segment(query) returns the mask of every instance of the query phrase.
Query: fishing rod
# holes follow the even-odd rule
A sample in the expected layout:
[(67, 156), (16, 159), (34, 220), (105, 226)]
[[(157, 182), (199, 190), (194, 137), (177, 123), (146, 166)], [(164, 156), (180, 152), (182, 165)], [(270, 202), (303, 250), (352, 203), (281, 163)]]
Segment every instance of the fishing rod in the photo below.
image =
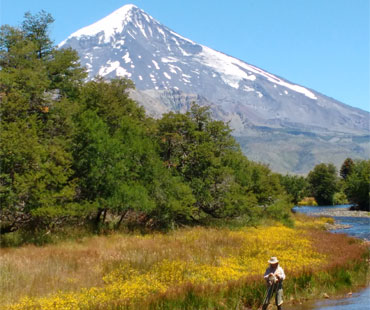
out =
[(268, 285), (269, 283), (268, 289), (267, 289), (263, 299), (262, 310), (267, 309), (267, 307), (271, 298), (271, 297), (275, 290), (278, 283), (278, 282), (277, 278), (273, 275), (268, 277)]

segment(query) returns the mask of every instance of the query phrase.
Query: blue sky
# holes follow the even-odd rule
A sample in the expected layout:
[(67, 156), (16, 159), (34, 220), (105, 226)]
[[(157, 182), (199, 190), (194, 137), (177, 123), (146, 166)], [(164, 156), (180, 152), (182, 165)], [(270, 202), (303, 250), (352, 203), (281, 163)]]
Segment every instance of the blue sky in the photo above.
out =
[(61, 1), (45, 0), (0, 0), (1, 24), (19, 25), (26, 11), (37, 12), (43, 9), (52, 14), (55, 19), (50, 35), (57, 44), (73, 32), (102, 18), (123, 5), (133, 3), (165, 25), (180, 34), (196, 42), (238, 58), (288, 80), (320, 92), (352, 106), (370, 111), (369, 49), (370, 31), (369, 21), (370, 13), (370, 0), (220, 0), (112, 0), (65, 0)]

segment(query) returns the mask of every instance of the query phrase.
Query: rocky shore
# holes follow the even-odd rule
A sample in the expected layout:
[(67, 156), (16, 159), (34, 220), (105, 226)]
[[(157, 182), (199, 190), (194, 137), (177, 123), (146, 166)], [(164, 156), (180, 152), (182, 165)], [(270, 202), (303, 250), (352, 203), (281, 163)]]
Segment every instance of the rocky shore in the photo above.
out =
[(334, 208), (332, 209), (316, 213), (315, 212), (315, 217), (316, 215), (321, 216), (340, 217), (357, 217), (370, 218), (370, 212), (364, 211), (359, 211), (346, 209), (340, 208)]
[[(364, 211), (353, 210), (340, 208), (332, 208), (332, 209), (314, 213), (315, 216), (338, 217), (337, 218), (345, 217), (366, 218), (370, 218), (370, 212)], [(348, 229), (352, 227), (351, 225), (343, 224), (341, 224), (337, 222), (333, 223), (327, 223), (325, 227), (329, 230)]]

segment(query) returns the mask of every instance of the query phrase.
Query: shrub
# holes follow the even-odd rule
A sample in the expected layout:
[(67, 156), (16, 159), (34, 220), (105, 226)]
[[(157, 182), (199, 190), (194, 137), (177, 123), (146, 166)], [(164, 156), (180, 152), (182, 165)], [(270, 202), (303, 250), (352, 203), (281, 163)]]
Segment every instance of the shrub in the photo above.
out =
[(318, 205), (314, 197), (306, 197), (299, 202), (298, 203), (299, 206), (316, 206)]

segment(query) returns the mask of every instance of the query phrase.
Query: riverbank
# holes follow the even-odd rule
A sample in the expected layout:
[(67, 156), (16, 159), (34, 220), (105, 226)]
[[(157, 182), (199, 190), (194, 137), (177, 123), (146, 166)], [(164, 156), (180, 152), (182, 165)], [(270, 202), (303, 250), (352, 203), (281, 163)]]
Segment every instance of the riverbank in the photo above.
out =
[(293, 212), (307, 214), (315, 216), (341, 217), (364, 218), (370, 218), (370, 212), (358, 210), (351, 205), (338, 205), (334, 206), (296, 206), (293, 208)]
[(326, 225), (326, 229), (331, 231), (335, 233), (344, 233), (357, 238), (370, 242), (370, 213), (366, 211), (361, 211), (351, 210), (351, 205), (339, 205), (337, 206), (314, 206), (294, 207), (292, 210), (298, 214), (305, 214), (311, 216), (321, 217), (324, 216), (332, 219), (331, 223), (330, 220)]
[(343, 208), (333, 208), (329, 211), (323, 211), (315, 213), (315, 215), (320, 216), (342, 217), (346, 217), (365, 218), (370, 218), (370, 212), (365, 211), (351, 210), (343, 210)]
[(254, 228), (250, 227), (235, 229), (190, 228), (178, 230), (168, 234), (134, 235), (113, 235), (88, 238), (78, 241), (40, 247), (30, 246), (0, 250), (1, 261), (0, 278), (0, 308), (11, 309), (187, 309), (256, 309), (263, 298), (265, 287), (262, 277), (270, 256), (278, 256), (288, 276), (285, 286), (286, 299), (291, 302), (321, 296), (324, 291), (331, 294), (366, 283), (366, 248), (360, 241), (342, 235), (325, 232), (325, 219), (296, 216), (294, 229), (277, 224)]
[[(357, 211), (349, 205), (340, 205), (336, 206), (304, 207), (305, 208), (296, 207), (294, 208), (296, 212), (301, 212), (308, 215), (314, 215), (319, 216), (326, 215), (333, 219), (333, 222), (327, 224), (327, 229), (334, 233), (344, 233), (348, 235), (364, 241), (366, 246), (370, 247), (370, 232), (369, 228), (370, 223), (369, 212), (361, 211)], [(348, 291), (344, 290), (342, 293), (338, 293), (331, 295), (326, 294), (317, 299), (312, 299), (308, 301), (304, 301), (297, 303), (290, 307), (289, 306), (283, 307), (288, 310), (292, 309), (297, 310), (327, 310), (331, 309), (352, 310), (363, 310), (368, 309), (368, 303), (370, 296), (369, 278), (367, 281), (366, 288), (360, 287), (356, 293), (357, 288), (353, 288)]]
[(370, 287), (366, 288), (361, 288), (357, 291), (351, 291), (347, 293), (342, 296), (330, 296), (326, 298), (318, 300), (314, 300), (292, 304), (288, 304), (284, 306), (284, 310), (312, 310), (325, 309), (330, 310), (330, 309), (351, 310), (367, 310), (369, 305), (370, 295)]

